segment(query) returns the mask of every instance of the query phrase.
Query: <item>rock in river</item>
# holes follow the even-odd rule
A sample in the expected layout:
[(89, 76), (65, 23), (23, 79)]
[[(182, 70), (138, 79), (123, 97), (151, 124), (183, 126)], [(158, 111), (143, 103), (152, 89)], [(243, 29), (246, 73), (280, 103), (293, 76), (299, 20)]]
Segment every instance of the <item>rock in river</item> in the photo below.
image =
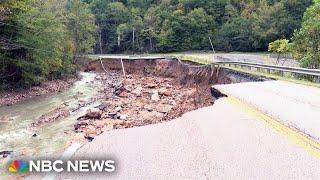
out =
[(85, 116), (90, 119), (100, 119), (102, 114), (102, 111), (101, 110), (97, 108), (92, 108), (94, 109), (89, 109), (86, 114)]
[(1, 155), (4, 159), (5, 158), (10, 155), (13, 151), (1, 151), (0, 153), (0, 157)]

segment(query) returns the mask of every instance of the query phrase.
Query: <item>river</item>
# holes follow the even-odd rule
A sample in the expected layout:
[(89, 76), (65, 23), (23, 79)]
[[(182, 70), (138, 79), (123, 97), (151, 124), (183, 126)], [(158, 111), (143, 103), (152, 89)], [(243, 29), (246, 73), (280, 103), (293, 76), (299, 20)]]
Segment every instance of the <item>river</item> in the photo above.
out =
[[(67, 117), (39, 127), (30, 127), (31, 123), (36, 121), (41, 116), (55, 109), (63, 104), (67, 104), (69, 110), (79, 106), (79, 102), (87, 102), (98, 94), (100, 87), (99, 82), (94, 81), (95, 75), (94, 73), (89, 73), (81, 72), (82, 79), (78, 81), (70, 88), (60, 93), (54, 93), (29, 99), (11, 106), (4, 106), (0, 107), (0, 116), (9, 120), (0, 122), (0, 151), (13, 151), (12, 157), (19, 157), (23, 156), (38, 157), (58, 154), (64, 150), (68, 139), (67, 135), (73, 132), (73, 126), (75, 123), (77, 118), (85, 113), (87, 109), (97, 105), (98, 102), (93, 103), (74, 112), (70, 111), (71, 115)], [(36, 137), (32, 136), (36, 133)]]

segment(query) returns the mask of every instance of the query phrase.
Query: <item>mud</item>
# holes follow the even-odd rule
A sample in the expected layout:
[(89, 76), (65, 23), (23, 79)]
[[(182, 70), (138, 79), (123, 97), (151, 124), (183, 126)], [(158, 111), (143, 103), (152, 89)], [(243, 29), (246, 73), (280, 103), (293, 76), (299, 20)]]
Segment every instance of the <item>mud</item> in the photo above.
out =
[(124, 66), (126, 77), (123, 76), (122, 67), (119, 60), (106, 60), (102, 62), (107, 71), (105, 72), (102, 67), (100, 61), (95, 61), (88, 63), (84, 71), (94, 71), (98, 73), (96, 80), (103, 84), (103, 91), (100, 92), (103, 96), (103, 103), (95, 109), (93, 109), (97, 118), (93, 118), (89, 113), (82, 117), (80, 117), (75, 125), (75, 131), (82, 134), (90, 141), (96, 136), (107, 130), (129, 128), (159, 123), (172, 120), (182, 115), (187, 112), (211, 105), (215, 102), (214, 91), (210, 88), (214, 84), (222, 84), (256, 80), (260, 80), (254, 77), (238, 76), (235, 72), (228, 70), (222, 70), (211, 66), (201, 67), (193, 67), (185, 65), (173, 60), (128, 60), (124, 61)]

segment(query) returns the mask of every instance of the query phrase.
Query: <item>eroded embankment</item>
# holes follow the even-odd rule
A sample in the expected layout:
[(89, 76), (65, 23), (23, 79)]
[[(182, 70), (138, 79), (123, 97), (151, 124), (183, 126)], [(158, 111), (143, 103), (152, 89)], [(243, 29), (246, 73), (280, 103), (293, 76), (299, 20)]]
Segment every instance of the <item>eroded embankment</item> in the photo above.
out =
[[(1, 156), (5, 158), (9, 155), (12, 157), (29, 156), (45, 156), (57, 153), (63, 150), (70, 137), (74, 138), (74, 126), (76, 119), (86, 113), (86, 110), (99, 105), (99, 103), (90, 103), (98, 99), (99, 92), (101, 85), (94, 80), (96, 73), (85, 73), (81, 72), (80, 75), (82, 77), (69, 88), (59, 93), (51, 93), (30, 98), (10, 106), (0, 106), (0, 167), (1, 165)], [(83, 139), (80, 133), (79, 136)]]
[(124, 61), (124, 65), (127, 76), (123, 78), (120, 60), (104, 60), (105, 73), (99, 61), (85, 61), (84, 70), (95, 72), (89, 73), (80, 73), (83, 77), (71, 87), (63, 92), (46, 96), (35, 97), (11, 106), (4, 106), (0, 108), (1, 135), (0, 140), (0, 156), (6, 157), (13, 151), (14, 156), (38, 155), (52, 154), (60, 151), (71, 143), (76, 142), (90, 140), (103, 132), (114, 129), (134, 127), (157, 123), (174, 119), (189, 111), (212, 105), (216, 99), (211, 95), (219, 94), (211, 89), (211, 85), (248, 81), (261, 80), (259, 78), (225, 69), (217, 69), (213, 67), (191, 67), (172, 60), (148, 60)]
[(61, 92), (71, 87), (79, 78), (77, 77), (69, 77), (68, 79), (58, 80), (47, 81), (43, 82), (39, 85), (33, 86), (27, 89), (20, 89), (16, 90), (12, 89), (8, 90), (0, 91), (0, 106), (7, 105), (12, 105), (24, 100), (33, 98), (35, 97), (44, 95), (56, 92)]
[(89, 63), (85, 68), (86, 71), (94, 71), (99, 74), (95, 79), (103, 84), (103, 103), (96, 108), (91, 110), (84, 116), (78, 119), (75, 129), (77, 133), (83, 133), (86, 138), (91, 140), (97, 135), (105, 131), (112, 129), (127, 128), (157, 123), (174, 119), (189, 111), (212, 105), (215, 100), (214, 93), (210, 87), (214, 84), (230, 83), (253, 80), (252, 77), (240, 76), (236, 73), (230, 70), (218, 69), (210, 66), (202, 67), (192, 67), (178, 62), (174, 60), (128, 60), (124, 61), (124, 67), (126, 74), (124, 78), (120, 60), (103, 60), (104, 71), (100, 61), (94, 61)]

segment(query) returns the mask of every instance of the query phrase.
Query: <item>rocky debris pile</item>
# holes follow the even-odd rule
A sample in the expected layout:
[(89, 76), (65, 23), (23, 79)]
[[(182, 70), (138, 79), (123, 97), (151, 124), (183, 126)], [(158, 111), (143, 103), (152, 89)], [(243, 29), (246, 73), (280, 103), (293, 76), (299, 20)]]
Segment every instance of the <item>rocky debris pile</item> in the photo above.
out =
[(77, 79), (78, 78), (71, 78), (67, 80), (57, 80), (44, 82), (42, 83), (38, 86), (34, 86), (30, 88), (25, 90), (15, 91), (5, 91), (1, 93), (0, 94), (0, 106), (5, 105), (12, 105), (16, 103), (25, 99), (43, 95), (48, 93), (57, 92), (61, 91), (70, 87)]
[(119, 74), (111, 71), (110, 73), (99, 74), (96, 79), (101, 81), (104, 86), (101, 92), (105, 98), (104, 103), (98, 106), (97, 108), (89, 110), (86, 115), (80, 117), (74, 127), (76, 132), (80, 133), (84, 133), (85, 138), (90, 141), (96, 136), (105, 131), (140, 126), (157, 123), (170, 120), (179, 117), (184, 113), (193, 110), (210, 105), (212, 104), (214, 100), (211, 95), (210, 90), (210, 86), (202, 87), (187, 87), (178, 83), (172, 78), (138, 75), (140, 74), (134, 74), (128, 75), (122, 82), (119, 78)]
[(69, 116), (70, 115), (70, 111), (69, 110), (65, 104), (62, 104), (62, 105), (46, 114), (42, 115), (39, 119), (31, 124), (31, 127), (38, 127), (42, 125), (47, 123), (51, 123), (55, 121)]

